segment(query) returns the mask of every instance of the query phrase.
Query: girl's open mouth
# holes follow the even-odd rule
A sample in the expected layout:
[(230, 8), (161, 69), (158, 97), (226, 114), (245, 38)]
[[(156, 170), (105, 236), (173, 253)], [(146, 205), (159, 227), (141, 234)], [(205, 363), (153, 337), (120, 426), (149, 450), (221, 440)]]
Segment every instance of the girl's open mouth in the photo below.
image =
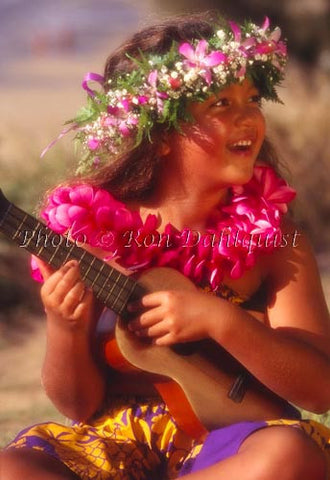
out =
[(240, 140), (238, 141), (233, 143), (229, 145), (228, 144), (228, 148), (231, 152), (238, 153), (250, 153), (252, 148), (252, 144), (253, 144), (252, 140)]

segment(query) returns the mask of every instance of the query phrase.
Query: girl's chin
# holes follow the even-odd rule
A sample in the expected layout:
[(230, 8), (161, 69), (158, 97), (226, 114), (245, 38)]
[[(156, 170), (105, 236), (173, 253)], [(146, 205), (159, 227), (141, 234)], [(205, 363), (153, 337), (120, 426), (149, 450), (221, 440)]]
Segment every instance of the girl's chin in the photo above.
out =
[(234, 169), (231, 173), (232, 182), (230, 183), (233, 185), (243, 185), (249, 182), (251, 179), (253, 175), (255, 163), (250, 163), (245, 165), (241, 165)]

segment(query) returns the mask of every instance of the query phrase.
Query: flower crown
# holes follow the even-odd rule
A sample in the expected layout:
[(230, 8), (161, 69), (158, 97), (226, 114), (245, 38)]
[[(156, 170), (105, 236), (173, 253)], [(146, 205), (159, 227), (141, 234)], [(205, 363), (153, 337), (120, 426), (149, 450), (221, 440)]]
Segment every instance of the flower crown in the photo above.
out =
[[(139, 145), (143, 139), (148, 138), (151, 142), (151, 132), (154, 125), (159, 124), (180, 130), (180, 121), (191, 121), (186, 107), (189, 101), (202, 101), (232, 83), (248, 78), (255, 84), (263, 98), (275, 101), (279, 101), (275, 88), (283, 78), (287, 55), (286, 44), (280, 40), (281, 32), (278, 27), (273, 30), (269, 29), (269, 21), (267, 17), (261, 27), (249, 22), (241, 26), (231, 22), (216, 25), (212, 36), (207, 40), (201, 39), (179, 44), (175, 41), (167, 53), (160, 55), (140, 52), (139, 58), (133, 58), (127, 55), (136, 65), (135, 69), (128, 73), (118, 75), (104, 84), (104, 79), (100, 74), (89, 73), (85, 76), (82, 86), (88, 93), (88, 104), (78, 113), (77, 117), (69, 122), (71, 126), (60, 135), (72, 129), (76, 130), (76, 139), (82, 144), (84, 152), (79, 164), (78, 173), (82, 173), (91, 168), (108, 162), (123, 152)], [(105, 87), (105, 91), (92, 90), (89, 85), (89, 81), (96, 81)]]

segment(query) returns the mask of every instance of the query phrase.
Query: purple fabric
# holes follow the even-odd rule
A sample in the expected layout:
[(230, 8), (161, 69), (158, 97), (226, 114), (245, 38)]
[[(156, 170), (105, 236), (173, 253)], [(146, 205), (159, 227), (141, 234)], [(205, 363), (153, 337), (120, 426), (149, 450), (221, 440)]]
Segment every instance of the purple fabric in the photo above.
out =
[(267, 426), (267, 423), (263, 421), (258, 421), (254, 422), (244, 422), (238, 423), (212, 431), (207, 437), (201, 451), (197, 457), (186, 462), (180, 472), (180, 477), (189, 473), (201, 470), (229, 457), (237, 453), (242, 443), (249, 435), (258, 430)]

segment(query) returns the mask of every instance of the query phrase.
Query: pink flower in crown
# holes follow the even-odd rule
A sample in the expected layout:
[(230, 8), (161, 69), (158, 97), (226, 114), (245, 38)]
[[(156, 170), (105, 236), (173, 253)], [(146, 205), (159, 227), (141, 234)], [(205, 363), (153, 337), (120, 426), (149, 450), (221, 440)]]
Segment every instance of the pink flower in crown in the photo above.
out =
[(137, 118), (132, 116), (128, 116), (127, 119), (119, 121), (118, 124), (118, 128), (120, 132), (123, 136), (130, 136), (132, 132), (132, 127), (134, 127), (138, 124), (138, 120)]
[(111, 124), (111, 120), (110, 119), (112, 118), (114, 119), (120, 115), (120, 108), (117, 106), (108, 105), (107, 110), (107, 111), (111, 117), (107, 117), (108, 119), (107, 121), (110, 121)]
[(167, 99), (168, 98), (168, 94), (166, 92), (162, 92), (157, 90), (158, 75), (158, 70), (154, 70), (149, 73), (148, 78), (148, 82), (149, 84), (152, 88), (151, 95), (154, 95), (156, 100), (157, 109), (159, 113), (163, 113), (164, 104), (163, 100)]
[(242, 42), (241, 43), (242, 35), (241, 30), (239, 26), (235, 22), (231, 21), (229, 23), (233, 33), (234, 37), (234, 42), (238, 44), (239, 44), (239, 50), (246, 56), (249, 49), (256, 44), (256, 39), (253, 37), (248, 38)]
[(109, 115), (104, 119), (103, 126), (116, 127), (122, 136), (126, 137), (131, 135), (133, 128), (138, 124), (138, 120), (132, 113), (132, 103), (128, 98), (124, 97), (118, 99), (118, 102), (116, 106), (111, 105), (107, 107), (107, 111)]
[(170, 77), (169, 79), (169, 83), (172, 89), (175, 90), (179, 89), (182, 85), (182, 80), (180, 78), (176, 78)]
[[(254, 52), (261, 55), (266, 54), (277, 54), (278, 56), (285, 57), (287, 54), (287, 48), (284, 42), (280, 41), (281, 31), (279, 27), (276, 27), (264, 41), (257, 44), (256, 49), (255, 47)], [(260, 30), (265, 34), (270, 24), (268, 17), (265, 17), (264, 22)], [(277, 67), (279, 67), (278, 61), (273, 60), (273, 64)]]
[(90, 137), (87, 142), (87, 145), (89, 149), (93, 151), (97, 150), (100, 146), (101, 143), (100, 140), (95, 137)]
[[(278, 43), (280, 39), (281, 35), (281, 31), (279, 27), (276, 27), (270, 34), (268, 38), (273, 42)], [(261, 28), (261, 31), (266, 32), (270, 25), (269, 18), (267, 17), (266, 16), (263, 24)], [(284, 46), (283, 52), (287, 53), (286, 47), (284, 43), (283, 42), (279, 42), (281, 43), (281, 50)]]
[(179, 46), (179, 52), (188, 60), (184, 60), (184, 65), (189, 68), (200, 68), (200, 74), (205, 80), (208, 85), (212, 84), (211, 83), (212, 77), (211, 68), (219, 65), (227, 61), (227, 56), (220, 51), (214, 51), (209, 54), (207, 54), (209, 43), (205, 40), (200, 40), (197, 45), (195, 50), (192, 45), (188, 43), (184, 43)]
[(285, 57), (287, 54), (287, 48), (284, 42), (283, 42), (276, 40), (276, 36), (278, 35), (274, 30), (273, 34), (277, 35), (271, 39), (271, 35), (268, 40), (264, 41), (265, 42), (258, 43), (254, 50), (255, 53), (260, 55), (267, 54), (265, 55), (272, 54), (276, 54), (281, 57)]
[[(284, 58), (287, 54), (287, 49), (285, 43), (280, 41), (281, 31), (277, 26), (268, 36), (266, 32), (270, 24), (268, 17), (266, 17), (260, 31), (264, 39), (258, 41), (256, 37), (252, 37), (245, 39), (242, 43), (241, 40), (242, 36), (240, 27), (234, 22), (229, 22), (234, 36), (234, 42), (241, 44), (238, 48), (241, 54), (247, 57), (253, 57), (256, 55), (266, 55), (271, 54), (275, 57), (272, 60), (273, 65), (280, 70), (281, 66), (275, 56)], [(246, 72), (245, 66), (243, 67), (236, 76), (244, 76)]]
[[(248, 38), (241, 42), (242, 38), (242, 33), (240, 27), (235, 22), (231, 21), (229, 23), (233, 33), (234, 37), (234, 43), (238, 44), (237, 49), (240, 55), (246, 58), (250, 55), (251, 50), (252, 52), (252, 47), (254, 47), (256, 43), (256, 39), (253, 37)], [(246, 74), (246, 65), (244, 64), (235, 74), (236, 78), (244, 77)]]
[(144, 95), (140, 95), (134, 98), (138, 99), (137, 100), (138, 104), (143, 105), (147, 104), (148, 102), (148, 97)]
[(124, 98), (119, 99), (118, 106), (120, 110), (124, 110), (127, 114), (129, 112), (131, 108), (131, 104), (128, 98), (124, 97)]

